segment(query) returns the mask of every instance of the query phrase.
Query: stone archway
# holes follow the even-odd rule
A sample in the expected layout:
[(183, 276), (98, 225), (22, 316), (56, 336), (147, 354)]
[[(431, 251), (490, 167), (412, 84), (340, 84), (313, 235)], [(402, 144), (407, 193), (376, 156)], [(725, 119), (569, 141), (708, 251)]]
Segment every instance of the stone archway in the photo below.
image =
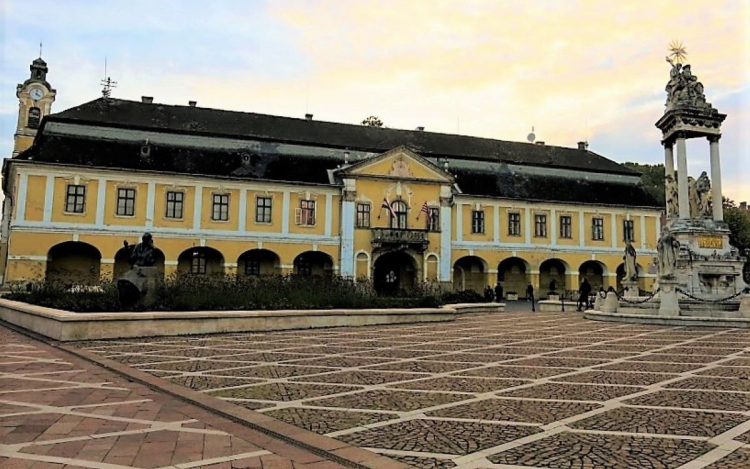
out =
[(395, 295), (413, 290), (419, 279), (419, 274), (418, 263), (413, 256), (404, 251), (393, 251), (378, 255), (373, 264), (373, 285), (377, 293), (384, 295)]
[(475, 256), (466, 256), (457, 260), (454, 264), (454, 290), (472, 290), (481, 294), (488, 285), (488, 278), (487, 265), (485, 261), (479, 257)]
[(525, 294), (526, 288), (530, 281), (530, 266), (528, 262), (521, 258), (517, 257), (511, 257), (505, 259), (498, 264), (498, 281), (501, 285), (506, 296), (510, 292), (515, 292), (522, 298)]
[(218, 250), (208, 247), (193, 247), (182, 252), (178, 258), (177, 272), (181, 275), (220, 275), (224, 274), (224, 257)]
[(97, 248), (89, 244), (82, 242), (69, 241), (52, 246), (48, 252), (45, 278), (47, 282), (62, 284), (66, 286), (85, 285), (94, 285), (100, 282), (101, 253)]
[(598, 291), (600, 287), (605, 287), (605, 282), (606, 266), (602, 263), (594, 260), (590, 260), (582, 263), (579, 268), (579, 280), (587, 279), (592, 288), (592, 291)]
[(281, 262), (279, 256), (272, 251), (265, 249), (252, 249), (245, 252), (239, 256), (237, 264), (238, 264), (237, 275), (241, 277), (251, 277), (281, 275)]
[(564, 293), (566, 290), (566, 276), (570, 269), (566, 262), (565, 262), (560, 259), (555, 258), (551, 259), (548, 259), (541, 263), (539, 268), (540, 276), (539, 297), (545, 297), (551, 291), (550, 287), (553, 279), (555, 283), (555, 291), (558, 293)]
[(294, 274), (304, 276), (325, 276), (333, 274), (333, 259), (328, 254), (318, 251), (307, 251), (298, 255), (293, 262), (294, 270)]

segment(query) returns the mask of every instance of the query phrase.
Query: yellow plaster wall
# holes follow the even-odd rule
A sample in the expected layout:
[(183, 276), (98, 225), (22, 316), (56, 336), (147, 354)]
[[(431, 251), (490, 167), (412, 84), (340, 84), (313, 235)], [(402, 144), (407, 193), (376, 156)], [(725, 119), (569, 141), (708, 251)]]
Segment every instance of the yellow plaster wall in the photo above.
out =
[[(586, 246), (611, 248), (612, 244), (611, 215), (606, 213), (600, 213), (584, 212), (584, 240)], [(600, 241), (593, 240), (593, 218), (603, 218), (603, 227), (604, 239)]]
[[(550, 244), (552, 235), (551, 231), (552, 227), (551, 218), (551, 211), (543, 209), (533, 209), (530, 211), (531, 221), (530, 219), (531, 235), (531, 243), (537, 245), (543, 245)], [(536, 232), (535, 227), (536, 223), (535, 215), (546, 215), (546, 229), (547, 237), (539, 237), (535, 236)], [(559, 235), (559, 229), (557, 226), (556, 229)]]
[(301, 201), (306, 199), (308, 195), (304, 192), (301, 193), (295, 192), (290, 193), (289, 220), (289, 233), (302, 234), (324, 235), (325, 231), (325, 224), (326, 196), (322, 193), (317, 193), (310, 190), (309, 200), (315, 200), (315, 225), (311, 226), (296, 224), (296, 213), (301, 207)]
[[(261, 191), (249, 191), (247, 193), (247, 198), (246, 205), (247, 209), (245, 230), (250, 231), (273, 233), (281, 233), (282, 228), (283, 208), (283, 192)], [(262, 223), (256, 222), (256, 199), (261, 196), (266, 197), (271, 197), (272, 201), (272, 206), (271, 223)]]
[[(177, 186), (157, 183), (155, 187), (154, 202), (154, 218), (153, 223), (155, 227), (182, 228), (192, 228), (194, 217), (195, 188), (189, 185)], [(183, 219), (179, 219), (166, 218), (166, 193), (169, 191), (180, 191), (184, 192), (183, 207)]]
[[(226, 189), (204, 187), (203, 192), (201, 211), (201, 229), (218, 230), (224, 230), (235, 231), (238, 229), (239, 217), (239, 190), (233, 189), (224, 190)], [(213, 208), (213, 194), (229, 194), (229, 208), (227, 221), (212, 220)]]
[[(557, 242), (559, 245), (572, 246), (579, 245), (580, 240), (579, 213), (572, 211), (560, 211), (556, 213), (556, 232)], [(561, 216), (571, 216), (571, 238), (560, 238)], [(548, 219), (548, 225), (550, 224)]]
[(36, 176), (32, 175), (27, 178), (26, 200), (25, 209), (25, 219), (29, 221), (42, 221), (44, 214), (44, 208), (46, 193), (46, 176)]
[[(509, 205), (500, 206), (499, 211), (500, 216), (499, 237), (499, 241), (502, 243), (515, 243), (524, 242), (525, 238), (525, 218), (526, 214), (524, 209), (518, 209), (514, 208)], [(509, 235), (509, 213), (520, 213), (520, 235), (514, 236)]]
[(98, 185), (98, 181), (94, 179), (90, 179), (80, 178), (79, 184), (86, 186), (85, 203), (84, 212), (80, 214), (76, 213), (66, 213), (65, 210), (67, 187), (68, 184), (74, 184), (74, 178), (55, 177), (52, 220), (53, 222), (94, 224), (96, 220)]
[[(410, 178), (440, 181), (445, 179), (437, 174), (433, 170), (422, 164), (400, 153), (397, 153), (365, 167), (358, 169), (354, 174), (362, 174), (384, 176), (388, 176), (393, 172), (394, 164), (398, 161), (403, 161), (407, 164)], [(392, 181), (387, 182), (392, 184)]]
[[(105, 197), (104, 223), (108, 225), (127, 226), (145, 226), (147, 207), (147, 195), (148, 185), (145, 183), (126, 183), (118, 181), (107, 180), (106, 184)], [(135, 189), (136, 193), (135, 198), (135, 211), (133, 216), (116, 215), (118, 188)]]

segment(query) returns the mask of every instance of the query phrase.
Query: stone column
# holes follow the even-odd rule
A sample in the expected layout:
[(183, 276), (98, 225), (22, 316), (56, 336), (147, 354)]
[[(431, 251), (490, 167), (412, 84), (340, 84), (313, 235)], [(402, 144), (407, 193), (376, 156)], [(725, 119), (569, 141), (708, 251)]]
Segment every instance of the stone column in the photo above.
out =
[(689, 219), (690, 217), (689, 197), (688, 188), (688, 174), (686, 150), (686, 139), (684, 133), (678, 133), (676, 141), (677, 150), (678, 192), (679, 216), (680, 219)]
[[(667, 176), (674, 180), (674, 162), (672, 142), (670, 141), (668, 142), (666, 141), (663, 143), (665, 151), (665, 181), (669, 182), (668, 181)], [(668, 183), (665, 183), (665, 189), (666, 211), (668, 218), (676, 216), (678, 214), (670, 213), (669, 208), (669, 202), (668, 200), (670, 196), (669, 192), (670, 188)]]
[[(440, 261), (438, 278), (440, 282), (450, 284), (451, 280), (452, 268), (452, 197), (446, 196), (441, 196), (440, 201), (440, 222), (441, 226), (440, 241)], [(461, 225), (458, 223), (456, 229), (459, 234), (461, 230)], [(458, 208), (460, 214), (460, 204)]]
[(355, 197), (356, 193), (352, 190), (345, 190), (343, 194), (341, 222), (340, 267), (339, 274), (343, 277), (353, 278), (356, 274), (355, 258), (354, 253), (354, 229), (356, 222), (356, 212)]
[(709, 136), (710, 148), (711, 180), (712, 190), (712, 203), (713, 217), (714, 221), (723, 221), (723, 202), (722, 195), (721, 174), (720, 161), (719, 144), (720, 136)]

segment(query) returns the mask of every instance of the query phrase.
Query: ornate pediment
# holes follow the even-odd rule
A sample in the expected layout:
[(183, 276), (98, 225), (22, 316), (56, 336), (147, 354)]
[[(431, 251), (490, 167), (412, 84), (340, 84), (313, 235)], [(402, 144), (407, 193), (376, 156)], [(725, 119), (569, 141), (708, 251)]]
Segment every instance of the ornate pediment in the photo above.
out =
[(338, 174), (343, 177), (349, 177), (366, 176), (382, 178), (423, 181), (432, 181), (442, 183), (453, 183), (453, 177), (440, 168), (421, 156), (402, 145), (389, 151), (340, 170)]

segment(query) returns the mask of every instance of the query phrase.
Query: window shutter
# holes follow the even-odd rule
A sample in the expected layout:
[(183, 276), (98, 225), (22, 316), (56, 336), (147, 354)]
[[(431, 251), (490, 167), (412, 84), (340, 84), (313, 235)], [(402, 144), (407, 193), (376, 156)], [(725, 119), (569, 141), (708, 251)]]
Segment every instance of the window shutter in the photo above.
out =
[(295, 223), (296, 225), (300, 225), (302, 224), (301, 215), (302, 217), (302, 212), (301, 208), (295, 208)]

